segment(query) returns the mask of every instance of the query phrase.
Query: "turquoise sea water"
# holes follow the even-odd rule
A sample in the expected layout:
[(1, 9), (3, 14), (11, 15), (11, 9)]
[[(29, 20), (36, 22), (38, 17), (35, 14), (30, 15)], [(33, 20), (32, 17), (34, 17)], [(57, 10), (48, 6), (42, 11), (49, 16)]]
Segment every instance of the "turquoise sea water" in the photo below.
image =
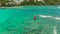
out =
[[(0, 34), (55, 34), (56, 31), (56, 34), (60, 34), (60, 26), (59, 28), (60, 24), (60, 9), (56, 9), (58, 8), (55, 6), (24, 6), (24, 7), (10, 8), (0, 8)], [(34, 20), (34, 16), (37, 16), (37, 20), (35, 22)]]

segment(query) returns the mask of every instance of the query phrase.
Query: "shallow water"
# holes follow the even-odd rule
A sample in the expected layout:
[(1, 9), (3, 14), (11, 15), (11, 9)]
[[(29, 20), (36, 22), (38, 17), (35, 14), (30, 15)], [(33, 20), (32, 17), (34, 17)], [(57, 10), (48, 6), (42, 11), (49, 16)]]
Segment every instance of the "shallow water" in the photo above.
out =
[[(54, 34), (54, 31), (56, 31), (57, 34), (60, 34), (60, 26), (59, 28), (60, 24), (60, 9), (56, 9), (58, 8), (55, 6), (24, 6), (26, 7), (18, 8), (20, 7), (14, 8), (4, 8), (0, 9), (0, 34)], [(33, 20), (34, 16), (37, 16), (37, 20), (35, 22), (34, 19)], [(54, 28), (55, 26), (55, 29)]]

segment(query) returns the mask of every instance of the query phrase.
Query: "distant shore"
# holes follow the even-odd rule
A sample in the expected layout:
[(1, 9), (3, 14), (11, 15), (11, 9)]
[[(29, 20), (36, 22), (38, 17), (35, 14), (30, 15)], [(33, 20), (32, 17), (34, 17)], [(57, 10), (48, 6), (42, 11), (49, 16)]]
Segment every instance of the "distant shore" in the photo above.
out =
[[(28, 6), (19, 6), (7, 7), (0, 7), (0, 8), (4, 9), (5, 8), (18, 8), (25, 9), (30, 9), (28, 8), (32, 7), (38, 8), (36, 9), (43, 7), (44, 8), (49, 7), (47, 8), (51, 8), (54, 9), (52, 8), (56, 9), (56, 7), (60, 6), (58, 5), (59, 6), (53, 5), (42, 5), (38, 6), (30, 5)], [(40, 6), (41, 6), (41, 7), (40, 7)], [(27, 7), (27, 8), (26, 8), (26, 7)]]

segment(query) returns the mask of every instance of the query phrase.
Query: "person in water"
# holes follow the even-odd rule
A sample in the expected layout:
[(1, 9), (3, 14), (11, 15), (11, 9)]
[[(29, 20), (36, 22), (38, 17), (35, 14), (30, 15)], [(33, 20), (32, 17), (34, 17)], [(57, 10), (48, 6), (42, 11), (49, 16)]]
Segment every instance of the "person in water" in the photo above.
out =
[(36, 21), (36, 16), (34, 16), (34, 21)]

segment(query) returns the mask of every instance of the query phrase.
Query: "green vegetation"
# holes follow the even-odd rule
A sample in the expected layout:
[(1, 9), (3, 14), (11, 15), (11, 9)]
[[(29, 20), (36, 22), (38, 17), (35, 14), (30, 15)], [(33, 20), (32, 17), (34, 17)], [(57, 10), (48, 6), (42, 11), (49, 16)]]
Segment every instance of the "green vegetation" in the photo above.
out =
[[(28, 0), (30, 1), (24, 0), (23, 2), (19, 2), (21, 3), (19, 4), (16, 3), (12, 0), (8, 1), (10, 0), (0, 0), (0, 6), (21, 6), (24, 5), (22, 6), (29, 5), (59, 5), (60, 4), (60, 0), (44, 0), (44, 3), (40, 1), (35, 0), (37, 1), (36, 2), (33, 0)], [(14, 4), (8, 4), (11, 2), (15, 3)], [(18, 0), (18, 1), (19, 1), (20, 0)], [(6, 4), (7, 2), (7, 5)]]
[(60, 0), (44, 0), (44, 3), (40, 1), (35, 0), (37, 1), (35, 2), (32, 0), (27, 1), (25, 0), (25, 1), (20, 4), (23, 5), (59, 5), (60, 4)]

